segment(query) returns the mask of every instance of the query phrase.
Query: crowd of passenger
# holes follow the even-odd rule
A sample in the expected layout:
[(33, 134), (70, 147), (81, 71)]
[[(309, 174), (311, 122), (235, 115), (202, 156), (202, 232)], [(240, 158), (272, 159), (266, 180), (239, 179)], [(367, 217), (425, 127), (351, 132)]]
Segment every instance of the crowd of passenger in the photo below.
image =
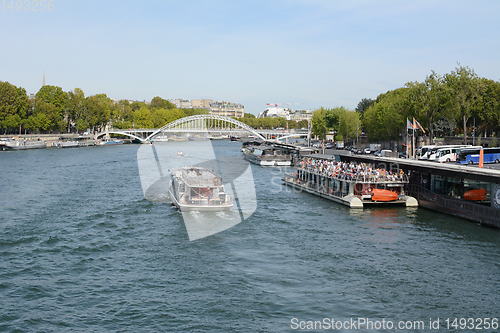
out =
[(375, 168), (373, 165), (364, 163), (344, 162), (338, 162), (315, 158), (304, 158), (297, 164), (298, 168), (310, 171), (322, 175), (333, 178), (337, 178), (347, 180), (353, 180), (374, 182), (381, 181), (406, 181), (406, 176), (402, 170), (396, 171), (391, 171), (380, 168)]

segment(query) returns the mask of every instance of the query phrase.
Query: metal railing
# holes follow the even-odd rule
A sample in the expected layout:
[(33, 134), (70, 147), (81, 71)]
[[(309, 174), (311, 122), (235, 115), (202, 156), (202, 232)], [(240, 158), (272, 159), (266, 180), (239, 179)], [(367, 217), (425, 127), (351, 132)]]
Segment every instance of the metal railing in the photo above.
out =
[(311, 181), (307, 181), (301, 180), (297, 177), (290, 174), (286, 174), (283, 176), (283, 180), (290, 183), (296, 184), (297, 186), (313, 190), (323, 194), (339, 197), (343, 197), (348, 194), (347, 191), (343, 191), (339, 189), (330, 188), (330, 190), (323, 184), (316, 183)]
[(379, 175), (373, 174), (364, 175), (362, 174), (354, 174), (352, 175), (348, 172), (343, 173), (339, 174), (333, 174), (327, 170), (320, 171), (315, 168), (307, 166), (301, 169), (313, 174), (321, 176), (325, 176), (329, 178), (359, 183), (399, 183), (408, 184), (408, 178), (406, 174), (388, 175), (384, 173)]

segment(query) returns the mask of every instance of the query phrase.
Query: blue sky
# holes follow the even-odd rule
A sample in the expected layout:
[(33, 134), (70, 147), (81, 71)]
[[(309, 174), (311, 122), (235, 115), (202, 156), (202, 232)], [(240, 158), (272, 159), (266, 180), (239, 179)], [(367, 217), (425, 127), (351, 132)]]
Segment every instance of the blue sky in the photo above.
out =
[(44, 71), (47, 84), (56, 85), (67, 91), (79, 87), (88, 95), (106, 93), (110, 98), (123, 99), (150, 100), (154, 97), (193, 99), (203, 98), (243, 103), (247, 112), (255, 114), (266, 109), (266, 103), (299, 103), (293, 108), (346, 107), (353, 110), (362, 98), (374, 98), (381, 93), (401, 87), (408, 81), (423, 81), (433, 70), (442, 75), (455, 69), (457, 63), (472, 68), (479, 76), (500, 81), (500, 1), (462, 1), (458, 0), (442, 1), (324, 1), (316, 0), (292, 1), (189, 1), (99, 1), (89, 0), (73, 1), (53, 0), (53, 11), (13, 11), (0, 5), (0, 79), (25, 88), (30, 93), (36, 93), (41, 86)]

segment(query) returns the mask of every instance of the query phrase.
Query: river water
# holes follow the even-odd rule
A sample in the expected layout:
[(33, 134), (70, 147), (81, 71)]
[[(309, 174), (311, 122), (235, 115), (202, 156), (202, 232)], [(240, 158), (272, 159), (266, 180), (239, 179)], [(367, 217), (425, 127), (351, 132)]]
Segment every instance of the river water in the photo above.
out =
[[(355, 210), (279, 185), (281, 169), (251, 166), (256, 198), (256, 209), (240, 223), (224, 231), (191, 241), (182, 216), (171, 204), (146, 200), (138, 166), (138, 145), (70, 149), (50, 149), (0, 153), (0, 332), (287, 332), (316, 327), (307, 331), (329, 330), (328, 323), (344, 322), (341, 332), (357, 330), (387, 332), (398, 330), (379, 326), (390, 321), (395, 326), (401, 322), (408, 328), (419, 320), (425, 325), (418, 331), (431, 331), (432, 322), (442, 331), (452, 331), (453, 318), (473, 318), (476, 326), (500, 317), (500, 231), (423, 209), (383, 207)], [(224, 141), (213, 144), (236, 161), (241, 161), (238, 143)], [(347, 320), (361, 325), (346, 327)]]

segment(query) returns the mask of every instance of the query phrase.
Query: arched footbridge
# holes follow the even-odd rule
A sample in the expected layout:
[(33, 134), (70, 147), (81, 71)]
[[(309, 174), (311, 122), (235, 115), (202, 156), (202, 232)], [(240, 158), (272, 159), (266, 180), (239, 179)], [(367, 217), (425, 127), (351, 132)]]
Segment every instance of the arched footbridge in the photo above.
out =
[(212, 136), (229, 135), (233, 136), (252, 135), (260, 139), (265, 140), (272, 137), (281, 138), (289, 137), (308, 136), (303, 131), (292, 133), (290, 131), (278, 130), (257, 130), (235, 119), (223, 116), (213, 115), (196, 115), (178, 119), (158, 129), (131, 129), (125, 130), (115, 129), (111, 129), (105, 132), (98, 133), (96, 137), (99, 138), (108, 134), (114, 134), (128, 136), (139, 141), (144, 142), (154, 141), (157, 136), (173, 136), (180, 133), (184, 135), (190, 135), (194, 136), (199, 135)]

